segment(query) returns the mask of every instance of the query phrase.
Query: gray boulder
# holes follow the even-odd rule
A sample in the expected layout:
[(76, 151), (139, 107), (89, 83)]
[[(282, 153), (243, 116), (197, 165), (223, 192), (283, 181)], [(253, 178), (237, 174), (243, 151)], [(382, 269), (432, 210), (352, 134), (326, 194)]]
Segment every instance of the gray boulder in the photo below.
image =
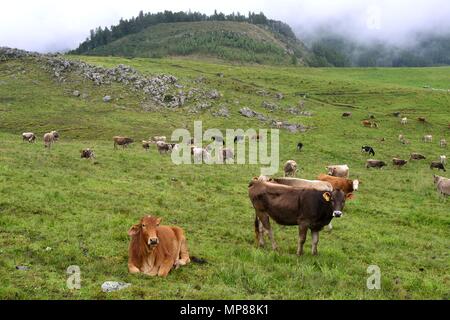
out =
[(129, 283), (120, 282), (112, 281), (107, 281), (103, 283), (101, 287), (103, 292), (111, 292), (121, 290), (130, 286), (132, 285)]

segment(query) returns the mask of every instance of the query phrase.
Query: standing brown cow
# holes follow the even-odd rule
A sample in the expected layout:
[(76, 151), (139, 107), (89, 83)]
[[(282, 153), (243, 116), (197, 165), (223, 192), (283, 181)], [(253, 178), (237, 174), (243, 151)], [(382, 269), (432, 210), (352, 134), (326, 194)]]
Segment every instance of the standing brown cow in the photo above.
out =
[(115, 136), (113, 137), (114, 145), (114, 149), (117, 149), (117, 145), (121, 145), (124, 148), (128, 146), (130, 144), (134, 142), (135, 141), (131, 138), (120, 136)]
[(251, 180), (249, 187), (249, 197), (255, 209), (255, 233), (259, 246), (264, 245), (263, 234), (266, 230), (272, 243), (272, 247), (275, 251), (277, 246), (273, 236), (273, 232), (270, 223), (270, 218), (281, 225), (299, 225), (299, 237), (297, 254), (302, 256), (308, 228), (312, 233), (312, 254), (317, 255), (317, 246), (319, 239), (319, 232), (322, 228), (330, 223), (333, 217), (340, 217), (345, 204), (345, 199), (352, 197), (352, 194), (345, 195), (343, 191), (337, 190), (329, 192), (307, 189), (303, 189), (257, 180)]
[(183, 229), (176, 226), (160, 226), (161, 218), (148, 215), (140, 219), (139, 223), (135, 224), (129, 229), (128, 234), (131, 238), (129, 249), (128, 269), (130, 273), (136, 273), (141, 272), (150, 276), (167, 276), (171, 269), (188, 264), (190, 261), (186, 238), (185, 238)]

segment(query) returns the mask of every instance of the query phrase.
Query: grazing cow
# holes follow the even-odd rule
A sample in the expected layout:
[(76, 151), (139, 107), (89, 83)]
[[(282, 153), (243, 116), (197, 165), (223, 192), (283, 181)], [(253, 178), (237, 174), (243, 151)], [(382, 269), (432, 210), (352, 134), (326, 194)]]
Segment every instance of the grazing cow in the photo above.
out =
[(372, 127), (372, 122), (368, 120), (363, 120), (362, 123), (364, 127)]
[(326, 168), (328, 175), (333, 176), (347, 178), (349, 177), (349, 169), (348, 165), (344, 164), (346, 165), (330, 165), (326, 167)]
[(259, 141), (263, 139), (263, 136), (261, 134), (258, 134), (254, 135), (250, 138), (253, 140)]
[(301, 151), (301, 150), (303, 147), (303, 143), (299, 142), (298, 141), (297, 147), (297, 151)]
[(131, 138), (120, 136), (115, 136), (113, 137), (114, 145), (114, 149), (117, 149), (117, 145), (119, 145), (123, 147), (124, 148), (128, 146), (130, 144), (134, 142), (135, 141)]
[(447, 162), (447, 157), (444, 155), (440, 155), (440, 161), (442, 164), (446, 164)]
[(229, 148), (223, 148), (219, 151), (221, 151), (221, 161), (225, 161), (229, 159), (233, 159), (234, 157), (234, 155), (233, 150), (232, 150)]
[(284, 168), (284, 176), (290, 176), (295, 177), (296, 174), (298, 170), (297, 163), (293, 160), (289, 160), (285, 163)]
[(384, 162), (379, 160), (369, 159), (366, 163), (366, 168), (370, 168), (370, 167), (382, 169), (383, 166), (387, 166), (388, 165)]
[(439, 170), (437, 171), (442, 170), (445, 172), (446, 170), (444, 166), (441, 162), (437, 161), (432, 161), (430, 165), (430, 169), (436, 168)]
[(269, 182), (281, 184), (299, 188), (307, 189), (311, 189), (321, 191), (333, 191), (333, 187), (329, 182), (317, 180), (310, 180), (294, 178), (280, 178), (266, 179), (259, 177), (260, 181), (269, 181)]
[(339, 190), (328, 192), (298, 188), (267, 182), (252, 180), (249, 186), (249, 197), (255, 210), (255, 233), (259, 246), (264, 245), (263, 232), (267, 231), (271, 241), (273, 250), (276, 250), (277, 246), (273, 236), (273, 232), (270, 223), (270, 218), (280, 225), (299, 225), (299, 240), (298, 244), (297, 255), (302, 255), (308, 229), (312, 231), (312, 254), (317, 255), (317, 246), (319, 239), (319, 232), (322, 228), (330, 223), (333, 217), (341, 217), (346, 198), (350, 198), (352, 194), (345, 195), (343, 191)]
[(155, 136), (153, 137), (149, 140), (153, 140), (155, 142), (160, 141), (164, 141), (165, 143), (166, 139), (166, 136)]
[(403, 119), (402, 117), (400, 122), (402, 125), (406, 125), (407, 123), (407, 117), (403, 117)]
[(35, 142), (36, 138), (35, 134), (31, 132), (26, 132), (22, 133), (23, 142), (24, 141), (29, 141), (27, 142), (31, 143)]
[(440, 145), (439, 143), (440, 147), (447, 147), (447, 141), (443, 138), (441, 139), (440, 140)]
[(397, 158), (393, 158), (392, 161), (394, 166), (398, 167), (396, 168), (400, 168), (405, 165), (406, 165), (408, 161), (406, 160), (401, 159)]
[(369, 154), (369, 155), (373, 155), (374, 156), (375, 154), (374, 149), (372, 147), (368, 146), (362, 146), (361, 151), (361, 152), (365, 152)]
[(128, 234), (131, 238), (129, 248), (128, 269), (130, 273), (137, 273), (141, 272), (150, 276), (160, 276), (165, 277), (173, 269), (188, 264), (190, 261), (186, 238), (185, 238), (183, 229), (176, 226), (160, 226), (161, 219), (148, 215), (140, 219), (139, 223), (135, 224), (128, 230)]
[(432, 142), (432, 135), (424, 135), (422, 139), (423, 142)]
[(180, 145), (175, 143), (170, 143), (171, 148), (172, 152), (178, 150), (180, 146)]
[(152, 145), (152, 142), (150, 141), (142, 140), (142, 146), (146, 151), (149, 150), (150, 146), (151, 143)]
[(426, 118), (424, 117), (418, 117), (418, 121), (422, 123), (426, 123)]
[(411, 153), (410, 156), (410, 160), (419, 160), (426, 159), (426, 157), (421, 154), (417, 153)]
[(238, 135), (234, 137), (234, 143), (241, 142), (239, 141), (244, 141), (245, 137), (240, 135)]
[(283, 124), (284, 123), (280, 121), (276, 121), (275, 125), (277, 129), (278, 127), (278, 129), (282, 128)]
[(391, 113), (394, 115), (392, 116), (399, 117), (401, 114), (401, 112), (397, 112), (399, 111)]
[(317, 179), (321, 181), (326, 181), (332, 185), (333, 189), (337, 189), (341, 190), (346, 194), (352, 193), (353, 191), (357, 191), (359, 186), (359, 180), (355, 179), (356, 180), (345, 179), (347, 178), (336, 177), (324, 174), (320, 174)]
[(351, 117), (352, 113), (350, 112), (344, 112), (343, 114), (342, 112), (342, 117)]
[(160, 154), (165, 153), (171, 152), (172, 150), (172, 145), (167, 143), (163, 141), (157, 141), (156, 143), (157, 149)]
[(202, 159), (209, 160), (210, 158), (210, 154), (207, 149), (193, 146), (191, 148), (191, 155), (193, 156), (195, 164), (196, 163), (201, 163), (202, 161)]
[(436, 185), (438, 192), (442, 195), (450, 196), (450, 179), (441, 176), (435, 175), (433, 175), (434, 179), (434, 184)]
[(58, 140), (59, 136), (59, 133), (56, 131), (52, 131), (49, 133), (45, 133), (43, 138), (44, 142), (44, 146), (50, 148), (53, 143)]
[(94, 151), (89, 148), (85, 148), (87, 149), (80, 150), (81, 156), (81, 158), (91, 159), (95, 159), (95, 155)]

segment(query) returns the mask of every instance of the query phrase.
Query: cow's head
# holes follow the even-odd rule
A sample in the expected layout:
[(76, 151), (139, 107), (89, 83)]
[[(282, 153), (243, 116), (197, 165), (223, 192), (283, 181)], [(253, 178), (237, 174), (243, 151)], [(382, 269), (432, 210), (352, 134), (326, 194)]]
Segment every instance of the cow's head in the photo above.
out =
[(335, 190), (331, 192), (325, 192), (322, 194), (324, 201), (328, 202), (331, 206), (333, 211), (332, 212), (333, 217), (337, 218), (342, 216), (343, 214), (343, 209), (345, 205), (345, 200), (353, 198), (353, 194), (349, 192), (346, 196), (342, 190)]
[(156, 247), (159, 243), (159, 239), (157, 233), (157, 227), (159, 226), (162, 219), (152, 216), (149, 215), (142, 217), (139, 223), (132, 226), (128, 231), (128, 235), (132, 236), (140, 234), (142, 238), (149, 247), (152, 248)]

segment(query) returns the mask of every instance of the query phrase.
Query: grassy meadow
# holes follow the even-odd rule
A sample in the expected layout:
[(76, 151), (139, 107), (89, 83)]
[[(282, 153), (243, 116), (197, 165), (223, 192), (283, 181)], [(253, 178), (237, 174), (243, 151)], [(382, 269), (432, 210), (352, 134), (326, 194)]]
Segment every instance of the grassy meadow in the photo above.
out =
[[(450, 140), (450, 94), (448, 90), (450, 68), (338, 69), (238, 65), (185, 59), (130, 59), (106, 57), (68, 56), (97, 65), (111, 67), (121, 63), (132, 66), (144, 74), (172, 73), (186, 86), (195, 87), (193, 80), (205, 76), (203, 87), (220, 91), (223, 96), (208, 110), (198, 113), (188, 113), (189, 107), (146, 112), (140, 95), (119, 84), (96, 86), (89, 81), (75, 76), (60, 84), (29, 59), (0, 62), (0, 299), (450, 299), (450, 215), (450, 201), (436, 194), (429, 162), (450, 151), (439, 147), (439, 138)], [(258, 165), (174, 165), (169, 155), (159, 155), (154, 146), (146, 153), (139, 141), (154, 135), (170, 135), (175, 128), (192, 129), (194, 120), (203, 120), (203, 128), (266, 128), (267, 124), (239, 115), (238, 109), (248, 107), (276, 119), (311, 126), (306, 133), (292, 133), (281, 129), (279, 176), (285, 160), (294, 159), (300, 167), (299, 177), (313, 179), (330, 164), (348, 163), (351, 177), (362, 180), (355, 199), (347, 202), (343, 218), (333, 220), (333, 230), (320, 232), (319, 256), (311, 256), (309, 233), (303, 257), (296, 256), (298, 228), (273, 225), (279, 249), (274, 253), (266, 241), (266, 248), (256, 248), (253, 229), (254, 211), (247, 195), (248, 181), (259, 173)], [(185, 229), (191, 254), (208, 260), (204, 265), (192, 264), (171, 272), (167, 278), (127, 274), (128, 241), (127, 230), (145, 214), (159, 215), (165, 224), (177, 224)], [(376, 159), (387, 161), (388, 167), (381, 170), (365, 168), (366, 154), (360, 153), (361, 145), (374, 146)], [(422, 152), (428, 160), (408, 164), (400, 170), (391, 167), (391, 157), (409, 158), (410, 152)], [(366, 285), (368, 265), (379, 265), (381, 272), (381, 290), (369, 290)], [(68, 290), (66, 268), (77, 264), (81, 270), (81, 290)], [(133, 286), (117, 292), (102, 293), (100, 285), (107, 280), (129, 282)], [(112, 135), (129, 135), (137, 142), (129, 148), (113, 150)], [(42, 134), (56, 129), (62, 136), (50, 151), (43, 147)], [(297, 104), (304, 99), (306, 110), (314, 114), (310, 117), (288, 114), (286, 108)], [(94, 148), (97, 162), (80, 159), (79, 150), (86, 147)], [(22, 143), (21, 132), (34, 131), (38, 137), (36, 144)], [(230, 109), (230, 118), (213, 117), (211, 113), (223, 105)], [(364, 128), (360, 123), (373, 114), (380, 128)], [(260, 106), (263, 101), (275, 103), (281, 107), (272, 113)], [(410, 120), (406, 126), (400, 125), (400, 119), (391, 115), (398, 110)], [(423, 134), (433, 134), (433, 144), (420, 142)], [(401, 145), (397, 137), (401, 132), (412, 143)], [(74, 89), (88, 95), (85, 99), (71, 95)], [(352, 118), (341, 119), (343, 111), (352, 111)], [(299, 140), (305, 145), (301, 153), (295, 150)], [(272, 95), (277, 92), (283, 93), (285, 99), (277, 100)], [(107, 93), (114, 99), (104, 104), (102, 98)], [(427, 117), (427, 125), (416, 121), (418, 116)], [(266, 90), (271, 96), (257, 95), (259, 90)], [(15, 266), (28, 266), (30, 270), (16, 270)]]

